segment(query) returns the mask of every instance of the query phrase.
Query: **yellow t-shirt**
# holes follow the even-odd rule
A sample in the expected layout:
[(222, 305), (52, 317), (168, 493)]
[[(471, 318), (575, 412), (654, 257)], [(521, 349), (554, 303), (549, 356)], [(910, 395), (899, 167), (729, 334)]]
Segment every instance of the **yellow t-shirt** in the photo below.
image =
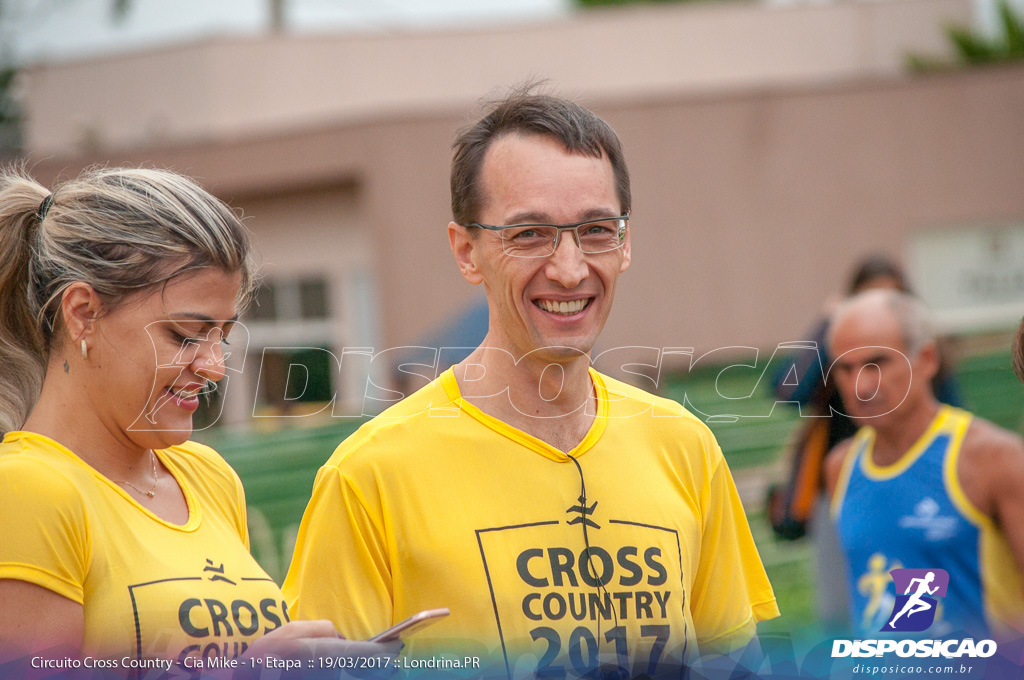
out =
[(34, 583), (84, 605), (83, 656), (179, 659), (189, 656), (237, 657), (251, 641), (289, 620), (279, 589), (249, 553), (243, 490), (236, 474), (213, 449), (191, 442), (155, 452), (182, 488), (189, 508), (189, 520), (181, 526), (162, 520), (59, 443), (36, 433), (10, 432), (0, 446), (0, 577)]
[(451, 616), (411, 637), (407, 651), (410, 659), (429, 651), (478, 652), (511, 677), (557, 667), (577, 676), (610, 661), (635, 673), (659, 674), (665, 664), (679, 666), (700, 649), (731, 650), (750, 640), (757, 621), (779, 615), (775, 599), (755, 547), (730, 472), (710, 430), (678, 405), (591, 371), (600, 408), (590, 431), (571, 453), (581, 466), (586, 498), (576, 464), (563, 452), (486, 414), (462, 399), (451, 371), (380, 415), (343, 442), (318, 474), (283, 591), (295, 617), (330, 619), (347, 637), (364, 639), (423, 609), (449, 607)]

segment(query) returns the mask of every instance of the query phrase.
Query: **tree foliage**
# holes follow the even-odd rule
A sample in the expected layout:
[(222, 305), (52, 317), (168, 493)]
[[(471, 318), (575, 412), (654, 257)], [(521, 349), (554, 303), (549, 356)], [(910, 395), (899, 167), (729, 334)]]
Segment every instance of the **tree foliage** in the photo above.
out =
[[(956, 50), (957, 64), (970, 65), (982, 65), (1024, 60), (1024, 17), (1019, 16), (1010, 5), (1008, 0), (998, 0), (999, 36), (989, 37), (962, 26), (948, 26), (945, 32)], [(925, 71), (948, 68), (957, 65), (929, 57), (910, 55), (908, 59), (909, 64), (914, 70)]]

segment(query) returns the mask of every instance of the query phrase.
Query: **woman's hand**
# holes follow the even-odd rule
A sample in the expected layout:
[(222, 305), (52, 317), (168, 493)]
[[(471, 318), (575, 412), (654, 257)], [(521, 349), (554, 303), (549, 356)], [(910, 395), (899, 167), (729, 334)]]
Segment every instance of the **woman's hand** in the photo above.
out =
[(286, 624), (255, 641), (244, 655), (251, 658), (265, 658), (270, 657), (305, 660), (326, 657), (396, 657), (401, 647), (401, 642), (385, 643), (374, 643), (363, 641), (355, 641), (344, 639), (336, 630), (331, 622), (326, 620), (294, 621)]

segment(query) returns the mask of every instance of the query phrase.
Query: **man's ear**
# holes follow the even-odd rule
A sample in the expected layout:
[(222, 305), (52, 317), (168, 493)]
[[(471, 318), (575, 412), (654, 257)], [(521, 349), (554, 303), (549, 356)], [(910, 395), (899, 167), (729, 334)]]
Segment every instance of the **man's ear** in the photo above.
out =
[(90, 285), (84, 282), (78, 281), (67, 287), (62, 295), (61, 304), (61, 313), (67, 340), (72, 343), (77, 344), (91, 334), (94, 328), (94, 320), (99, 317), (103, 306), (98, 294)]
[(941, 363), (937, 343), (934, 339), (924, 345), (919, 351), (915, 363), (923, 378), (930, 382), (934, 377), (938, 371)]
[(477, 262), (477, 241), (465, 226), (449, 221), (448, 232), (450, 246), (460, 271), (464, 278), (473, 285), (479, 285), (483, 280)]

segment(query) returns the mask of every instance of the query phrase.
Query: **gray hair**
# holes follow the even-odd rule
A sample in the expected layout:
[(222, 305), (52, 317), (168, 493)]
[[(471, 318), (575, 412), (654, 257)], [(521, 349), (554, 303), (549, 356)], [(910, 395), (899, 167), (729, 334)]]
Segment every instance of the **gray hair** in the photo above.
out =
[(874, 289), (853, 295), (842, 302), (833, 315), (827, 341), (832, 346), (834, 330), (840, 321), (851, 308), (867, 299), (876, 298), (890, 310), (899, 324), (905, 350), (911, 356), (917, 355), (925, 346), (936, 341), (936, 336), (928, 308), (920, 299), (913, 295), (898, 290), (882, 289)]
[(0, 432), (20, 428), (39, 394), (59, 322), (63, 291), (79, 280), (92, 286), (108, 309), (113, 309), (133, 295), (157, 287), (182, 273), (212, 266), (242, 276), (238, 305), (243, 310), (252, 296), (255, 272), (248, 233), (234, 212), (187, 177), (167, 170), (99, 167), (88, 169), (76, 178), (61, 183), (50, 192), (17, 166), (0, 170), (0, 307), (5, 315), (0, 340)]

